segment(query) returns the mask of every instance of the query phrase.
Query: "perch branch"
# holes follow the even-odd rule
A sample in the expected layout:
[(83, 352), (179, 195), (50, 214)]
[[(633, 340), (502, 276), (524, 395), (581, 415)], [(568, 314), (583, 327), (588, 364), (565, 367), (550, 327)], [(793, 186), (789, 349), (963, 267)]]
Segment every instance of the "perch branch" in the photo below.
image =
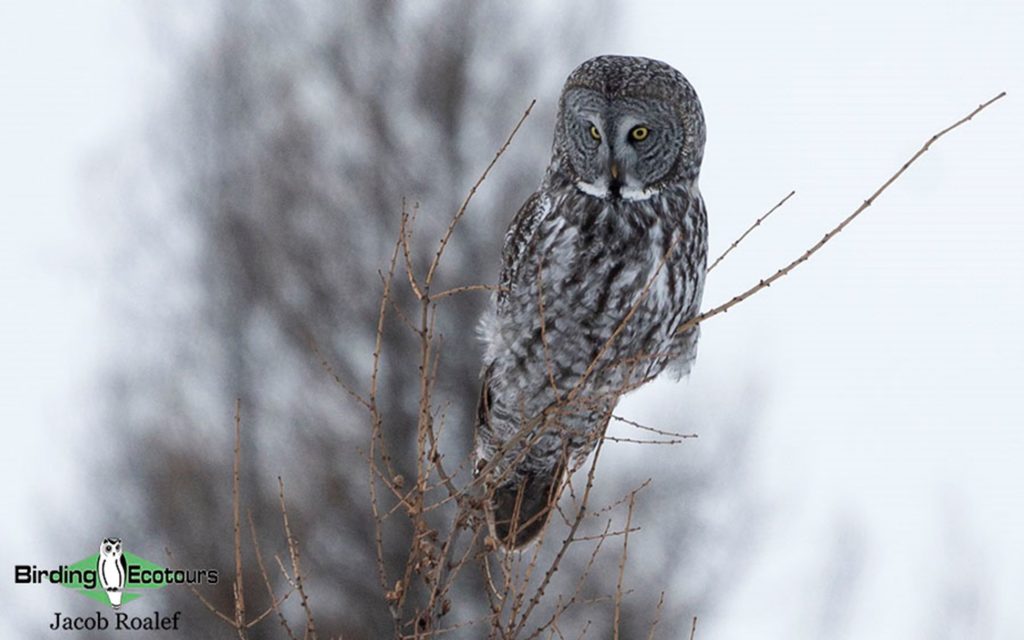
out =
[(733, 307), (768, 287), (788, 274), (811, 257), (843, 230), (864, 211), (883, 193), (936, 142), (947, 134), (971, 120), (982, 111), (1006, 95), (1005, 90), (989, 100), (981, 104), (966, 116), (930, 137), (916, 153), (908, 160), (854, 211), (828, 232), (820, 240), (801, 255), (769, 277), (761, 280), (755, 285), (724, 303), (695, 317), (678, 328), (677, 333), (683, 333), (712, 317), (726, 312)]

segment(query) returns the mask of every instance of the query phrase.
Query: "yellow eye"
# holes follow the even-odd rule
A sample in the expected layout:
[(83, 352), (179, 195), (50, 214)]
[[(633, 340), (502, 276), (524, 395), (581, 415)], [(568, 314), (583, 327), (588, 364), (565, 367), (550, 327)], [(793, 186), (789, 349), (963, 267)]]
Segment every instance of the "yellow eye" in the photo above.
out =
[(636, 126), (630, 130), (630, 138), (634, 141), (643, 141), (648, 137), (649, 133), (649, 128), (642, 126)]
[(590, 136), (596, 141), (601, 141), (601, 136), (599, 131), (595, 125), (591, 125), (589, 130)]

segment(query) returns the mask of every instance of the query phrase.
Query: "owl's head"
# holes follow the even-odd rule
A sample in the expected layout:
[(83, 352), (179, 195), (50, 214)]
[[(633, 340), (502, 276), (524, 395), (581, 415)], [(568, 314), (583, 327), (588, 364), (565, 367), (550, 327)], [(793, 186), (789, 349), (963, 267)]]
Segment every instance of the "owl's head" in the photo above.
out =
[(666, 63), (642, 57), (601, 56), (585, 61), (570, 74), (561, 93), (554, 145), (557, 166), (583, 191), (593, 196), (611, 199), (639, 200), (648, 198), (668, 185), (692, 184), (698, 177), (703, 154), (705, 131), (703, 112), (696, 92), (681, 73)]
[(100, 546), (100, 555), (105, 558), (117, 559), (121, 557), (122, 553), (122, 544), (120, 539), (116, 538), (105, 538)]

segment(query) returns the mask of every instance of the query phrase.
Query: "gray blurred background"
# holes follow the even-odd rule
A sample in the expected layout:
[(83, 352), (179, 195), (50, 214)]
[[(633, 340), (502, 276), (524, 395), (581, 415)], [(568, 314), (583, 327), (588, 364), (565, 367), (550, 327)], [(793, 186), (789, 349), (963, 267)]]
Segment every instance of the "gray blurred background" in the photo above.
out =
[[(713, 256), (792, 188), (798, 195), (712, 274), (704, 299), (716, 305), (797, 255), (861, 202), (930, 135), (1003, 89), (1011, 95), (937, 145), (852, 227), (792, 277), (706, 326), (695, 372), (684, 382), (659, 381), (627, 397), (619, 414), (701, 437), (670, 448), (611, 442), (602, 454), (598, 489), (608, 502), (651, 477), (635, 518), (641, 525), (626, 574), (625, 637), (644, 637), (660, 591), (667, 593), (658, 637), (680, 638), (699, 615), (698, 638), (1016, 638), (1024, 624), (1024, 410), (1020, 399), (1024, 375), (1024, 224), (1019, 187), (1024, 158), (1023, 2), (562, 3), (414, 2), (187, 2), (168, 7), (99, 0), (91, 3), (0, 4), (0, 287), (0, 417), (10, 440), (3, 453), (4, 564), (54, 565), (90, 555), (104, 535), (120, 534), (129, 550), (160, 563), (168, 546), (185, 565), (218, 567), (226, 578), (209, 596), (226, 609), (230, 600), (230, 432), (234, 398), (241, 397), (246, 434), (243, 491), (267, 550), (280, 553), (275, 477), (284, 478), (320, 630), (350, 638), (378, 638), (391, 628), (374, 573), (365, 472), (366, 420), (322, 368), (310, 340), (342, 376), (362, 382), (368, 370), (381, 269), (397, 228), (403, 198), (418, 203), (419, 260), (532, 98), (538, 106), (470, 208), (439, 276), (444, 287), (495, 280), (501, 232), (547, 166), (556, 93), (567, 72), (587, 56), (612, 52), (658, 57), (681, 69), (701, 94), (710, 128), (701, 188), (708, 203)], [(441, 391), (451, 404), (445, 448), (454, 459), (468, 451), (480, 351), (472, 331), (485, 297), (470, 293), (451, 299)], [(16, 586), (7, 580), (4, 637), (45, 636), (54, 611), (86, 614), (91, 602), (49, 586)], [(398, 444), (415, 423), (415, 368), (399, 366), (415, 346), (398, 324), (388, 329), (386, 417)], [(228, 632), (180, 587), (147, 597), (146, 605), (184, 609), (189, 638)], [(611, 605), (580, 611), (594, 637), (609, 637)], [(595, 594), (613, 591), (618, 569), (609, 561), (587, 587)], [(470, 582), (459, 597), (460, 614), (472, 615), (481, 605)], [(402, 562), (399, 531), (387, 549), (389, 563)], [(272, 621), (251, 637), (280, 637)]]

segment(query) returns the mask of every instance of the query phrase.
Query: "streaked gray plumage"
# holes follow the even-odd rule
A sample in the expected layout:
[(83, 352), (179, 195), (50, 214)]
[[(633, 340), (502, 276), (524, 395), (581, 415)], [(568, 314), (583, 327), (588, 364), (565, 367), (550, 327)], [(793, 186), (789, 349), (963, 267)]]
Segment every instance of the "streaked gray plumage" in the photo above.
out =
[(582, 464), (603, 434), (620, 395), (673, 366), (680, 375), (687, 373), (696, 355), (698, 329), (677, 336), (677, 328), (699, 312), (706, 266), (707, 220), (698, 182), (705, 138), (704, 115), (695, 91), (681, 73), (663, 62), (640, 57), (602, 56), (586, 61), (570, 74), (561, 94), (554, 136), (553, 157), (540, 189), (530, 197), (512, 221), (505, 238), (500, 288), (480, 327), (486, 350), (477, 431), (477, 471), (488, 474), (491, 516), (498, 539), (507, 547), (518, 547), (532, 540), (546, 524), (549, 504), (567, 473)]

